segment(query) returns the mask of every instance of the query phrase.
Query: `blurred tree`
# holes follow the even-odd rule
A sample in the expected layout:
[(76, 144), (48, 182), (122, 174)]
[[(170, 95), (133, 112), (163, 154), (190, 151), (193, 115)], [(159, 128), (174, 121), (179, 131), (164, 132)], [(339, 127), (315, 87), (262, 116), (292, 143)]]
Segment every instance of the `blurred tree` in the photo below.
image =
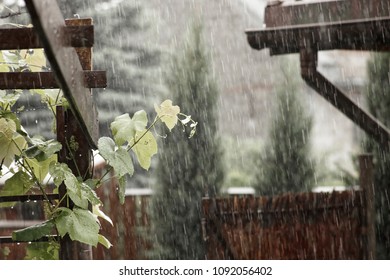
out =
[[(367, 139), (365, 143), (366, 150), (373, 153), (375, 165), (374, 171), (375, 197), (376, 216), (377, 258), (382, 259), (390, 259), (390, 201), (389, 197), (390, 175), (390, 152), (386, 150), (371, 139)], [(368, 85), (366, 95), (367, 103), (370, 113), (382, 122), (385, 126), (390, 127), (390, 84), (389, 80), (390, 66), (390, 54), (386, 53), (382, 53), (373, 55), (367, 66), (368, 72)]]
[(156, 246), (152, 258), (173, 259), (205, 259), (205, 250), (201, 227), (201, 201), (204, 196), (213, 197), (220, 190), (224, 176), (221, 144), (217, 126), (217, 109), (218, 91), (215, 83), (210, 74), (210, 61), (206, 53), (202, 35), (202, 28), (200, 23), (194, 23), (191, 29), (189, 37), (184, 46), (184, 53), (173, 60), (170, 73), (166, 80), (170, 95), (176, 104), (180, 105), (182, 112), (191, 113), (193, 119), (198, 122), (197, 132), (193, 138), (187, 139), (179, 129), (171, 132), (162, 142), (157, 171), (157, 189), (153, 199), (153, 225), (155, 229), (154, 235)]
[(310, 150), (310, 137), (312, 126), (312, 118), (308, 116), (297, 94), (298, 87), (296, 79), (291, 71), (284, 72), (284, 80), (277, 90), (276, 97), (277, 104), (271, 122), (269, 136), (264, 149), (258, 160), (256, 170), (258, 172), (255, 177), (254, 186), (259, 194), (264, 195), (275, 195), (287, 192), (309, 191), (314, 186), (315, 178), (314, 162), (309, 158)]

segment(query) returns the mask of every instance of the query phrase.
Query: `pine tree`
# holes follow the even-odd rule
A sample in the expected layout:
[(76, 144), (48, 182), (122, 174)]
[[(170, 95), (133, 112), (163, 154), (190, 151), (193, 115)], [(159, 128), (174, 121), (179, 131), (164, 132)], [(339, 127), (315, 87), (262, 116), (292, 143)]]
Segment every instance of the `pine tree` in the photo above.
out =
[(312, 127), (312, 118), (308, 116), (298, 96), (298, 85), (293, 73), (284, 73), (285, 79), (276, 91), (276, 99), (277, 105), (273, 114), (270, 127), (269, 136), (264, 149), (258, 161), (257, 166), (258, 172), (255, 177), (254, 187), (260, 195), (276, 195), (281, 193), (307, 191), (314, 185), (314, 168), (313, 163), (309, 156), (310, 150), (310, 135)]
[(210, 65), (201, 36), (202, 28), (199, 23), (195, 23), (191, 30), (190, 37), (186, 42), (183, 55), (173, 61), (167, 82), (167, 86), (172, 100), (181, 107), (181, 111), (191, 113), (193, 119), (199, 123), (194, 138), (187, 139), (180, 130), (172, 131), (163, 141), (158, 164), (156, 184), (157, 189), (153, 203), (154, 211), (153, 220), (156, 242), (155, 246), (157, 253), (153, 258), (172, 259), (205, 259), (205, 249), (201, 229), (201, 201), (204, 196), (214, 197), (221, 187), (223, 179), (222, 152), (218, 135), (216, 107), (218, 92), (216, 85), (210, 75)]
[[(373, 153), (375, 165), (374, 172), (375, 200), (376, 216), (377, 258), (386, 259), (390, 259), (390, 207), (389, 203), (390, 169), (390, 152), (385, 149), (372, 140), (366, 140), (366, 146), (367, 150)], [(389, 80), (390, 66), (390, 54), (375, 54), (368, 63), (368, 85), (366, 94), (367, 96), (367, 102), (370, 113), (383, 123), (388, 128), (390, 124), (390, 84)]]

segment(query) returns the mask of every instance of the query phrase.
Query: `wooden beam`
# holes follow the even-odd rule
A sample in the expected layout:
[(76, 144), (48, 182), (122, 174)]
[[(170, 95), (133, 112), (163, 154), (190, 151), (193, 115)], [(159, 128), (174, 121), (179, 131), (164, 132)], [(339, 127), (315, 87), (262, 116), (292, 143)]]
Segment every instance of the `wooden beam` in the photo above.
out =
[[(0, 50), (27, 49), (43, 48), (44, 47), (39, 37), (35, 28), (24, 28), (0, 28)], [(66, 46), (77, 47), (92, 47), (94, 43), (94, 28), (91, 24), (90, 26), (68, 26), (64, 28), (64, 43)]]
[(367, 231), (366, 240), (363, 240), (364, 244), (366, 244), (366, 257), (371, 260), (376, 258), (376, 250), (375, 219), (376, 221), (375, 212), (375, 192), (373, 174), (374, 170), (373, 165), (373, 156), (370, 154), (359, 155), (360, 179), (359, 177), (360, 184), (360, 188), (364, 191), (365, 211), (365, 224)]
[(344, 21), (388, 16), (390, 13), (390, 2), (382, 0), (330, 0), (326, 1), (322, 0), (312, 0), (308, 1), (279, 1), (279, 3), (272, 5), (266, 5), (264, 16), (264, 23), (267, 28), (274, 27), (308, 24), (319, 23), (340, 22)]
[(301, 47), (309, 45), (318, 51), (337, 49), (371, 51), (390, 51), (390, 17), (388, 17), (337, 22), (296, 25), (279, 27), (267, 28), (260, 30), (246, 30), (248, 42), (252, 48), (259, 50), (269, 47), (271, 55), (276, 55), (294, 53), (299, 53)]
[(25, 0), (26, 6), (30, 14), (32, 22), (43, 44), (47, 57), (68, 102), (70, 107), (87, 139), (91, 148), (97, 148), (98, 132), (98, 121), (96, 105), (94, 103), (90, 92), (86, 87), (84, 80), (83, 70), (76, 52), (74, 48), (66, 47), (65, 28), (65, 21), (56, 2), (51, 0)]
[[(0, 89), (43, 89), (60, 88), (60, 86), (52, 72), (0, 72)], [(84, 77), (84, 82), (86, 87), (91, 88), (104, 88), (107, 86), (107, 82), (106, 78), (105, 71), (90, 71), (84, 70), (82, 73)]]
[(317, 62), (317, 52), (309, 47), (301, 49), (300, 55), (301, 75), (305, 82), (351, 120), (385, 149), (390, 149), (390, 131), (380, 122), (370, 114), (360, 107), (341, 90), (334, 85), (319, 72), (316, 70)]

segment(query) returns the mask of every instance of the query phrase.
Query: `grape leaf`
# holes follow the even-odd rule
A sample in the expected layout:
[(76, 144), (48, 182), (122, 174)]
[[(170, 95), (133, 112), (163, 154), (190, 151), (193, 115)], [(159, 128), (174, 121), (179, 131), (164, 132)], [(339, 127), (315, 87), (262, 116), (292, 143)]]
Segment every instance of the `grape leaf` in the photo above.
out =
[(126, 142), (130, 142), (134, 137), (137, 131), (141, 131), (145, 129), (148, 121), (146, 112), (142, 110), (136, 112), (131, 119), (128, 113), (124, 114), (115, 118), (114, 122), (111, 123), (111, 130), (116, 144), (119, 146), (123, 145)]
[(67, 193), (72, 201), (78, 206), (84, 209), (88, 209), (88, 200), (93, 205), (95, 205), (102, 204), (97, 195), (88, 185), (84, 183), (79, 181), (73, 174), (67, 174), (65, 179), (64, 182), (67, 188)]
[(32, 146), (25, 150), (25, 155), (29, 158), (34, 158), (38, 161), (42, 161), (47, 160), (47, 159), (52, 157), (55, 153), (61, 150), (62, 146), (59, 142), (53, 139), (46, 141), (43, 140), (36, 137), (34, 137), (30, 139)]
[[(151, 164), (151, 159), (153, 155), (157, 153), (158, 148), (157, 147), (157, 143), (155, 138), (151, 132), (146, 132), (146, 134), (134, 145), (132, 149), (136, 155), (141, 167), (142, 167), (147, 170), (148, 170)], [(138, 140), (145, 132), (146, 131), (141, 131), (143, 132), (137, 132), (136, 137), (134, 137)]]
[(143, 131), (146, 127), (148, 120), (146, 112), (144, 110), (140, 110), (140, 111), (135, 112), (132, 119), (134, 123), (134, 127), (136, 131)]
[(25, 147), (27, 143), (23, 136), (16, 132), (17, 127), (15, 122), (9, 119), (1, 118), (0, 121), (0, 161), (8, 168), (14, 160), (14, 156), (18, 156), (21, 154), (21, 150)]
[(97, 217), (87, 210), (78, 208), (70, 209), (61, 207), (57, 209), (62, 213), (55, 219), (56, 226), (59, 233), (62, 237), (68, 233), (71, 240), (75, 240), (91, 245), (96, 246), (99, 240), (98, 236), (99, 228)]
[[(4, 90), (0, 90), (0, 107), (2, 107), (4, 109), (8, 108), (9, 110), (14, 105), (19, 98), (20, 97), (20, 93), (16, 92), (17, 91), (8, 92)], [(0, 65), (1, 66), (1, 63)], [(0, 68), (1, 70), (1, 67)]]
[(104, 246), (108, 249), (111, 249), (109, 248), (113, 246), (112, 245), (109, 240), (102, 235), (100, 234), (98, 234), (98, 242)]
[(116, 144), (120, 146), (124, 144), (128, 140), (133, 138), (135, 134), (135, 130), (134, 123), (131, 119), (128, 113), (122, 115), (115, 118), (114, 122), (111, 123), (111, 130)]
[(108, 222), (113, 226), (113, 223), (110, 217), (109, 217), (100, 209), (100, 205), (95, 205), (93, 207), (92, 206), (93, 214), (98, 215), (96, 216), (100, 217)]
[(113, 167), (118, 177), (119, 178), (127, 174), (132, 176), (134, 172), (134, 168), (131, 157), (127, 150), (121, 147), (116, 147), (114, 142), (111, 138), (105, 137), (101, 137), (98, 141), (98, 146), (99, 152), (104, 159)]
[(157, 112), (157, 116), (161, 119), (161, 121), (165, 123), (169, 130), (173, 130), (171, 129), (176, 125), (178, 120), (178, 116), (177, 116), (180, 112), (180, 107), (178, 106), (173, 106), (172, 101), (170, 100), (166, 100), (159, 105), (159, 106), (155, 105), (155, 111)]
[(56, 242), (34, 242), (32, 243), (27, 245), (26, 252), (25, 260), (58, 260), (59, 258), (59, 250), (60, 248), (58, 243)]
[(57, 163), (52, 162), (49, 166), (49, 172), (53, 178), (54, 182), (54, 183), (57, 187), (69, 176), (74, 176), (72, 172), (68, 166), (64, 163), (60, 163), (56, 162)]
[(4, 71), (7, 72), (9, 72), (11, 68), (13, 72), (14, 71), (19, 67), (20, 54), (16, 51), (4, 50), (2, 52), (2, 56), (5, 62), (9, 68), (8, 71)]
[(55, 225), (53, 221), (54, 220), (48, 220), (48, 221), (22, 229), (14, 231), (12, 234), (12, 239), (15, 241), (24, 241), (24, 242), (36, 240), (51, 234), (53, 230)]
[(0, 51), (0, 72), (9, 72), (10, 70), (10, 69), (7, 62), (5, 60), (3, 55), (3, 51)]
[(47, 160), (39, 161), (34, 158), (32, 159), (26, 158), (26, 161), (28, 164), (32, 169), (34, 173), (34, 174), (41, 184), (42, 183), (43, 183), (46, 176), (49, 172), (49, 167), (53, 162), (57, 162), (57, 155), (53, 154), (51, 157), (46, 159)]
[[(4, 186), (0, 191), (0, 196), (4, 196), (23, 195), (27, 193), (30, 190), (34, 183), (30, 175), (25, 172), (21, 171), (19, 171), (16, 173), (10, 178), (6, 180)], [(5, 203), (0, 203), (1, 207), (8, 207), (12, 206), (16, 203), (14, 202), (3, 202)]]
[(37, 72), (42, 71), (42, 67), (46, 67), (46, 58), (44, 53), (44, 49), (32, 49), (30, 50), (22, 50), (20, 51), (20, 55), (21, 57), (25, 57), (25, 61), (32, 72)]

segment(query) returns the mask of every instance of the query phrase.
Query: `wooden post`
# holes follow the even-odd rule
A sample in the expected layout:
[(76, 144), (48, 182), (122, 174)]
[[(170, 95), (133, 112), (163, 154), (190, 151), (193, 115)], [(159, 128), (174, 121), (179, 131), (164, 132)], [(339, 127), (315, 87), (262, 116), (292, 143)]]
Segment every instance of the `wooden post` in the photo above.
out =
[[(86, 179), (90, 178), (92, 173), (91, 161), (92, 153), (87, 139), (82, 129), (79, 124), (77, 118), (71, 110), (65, 110), (62, 108), (57, 108), (57, 136), (58, 140), (63, 146), (59, 156), (59, 161), (67, 164), (74, 174), (83, 178)], [(82, 243), (71, 241), (67, 234), (61, 241), (60, 259), (66, 260), (69, 259), (88, 260), (92, 259), (92, 247)], [(81, 63), (84, 70), (92, 70), (92, 52), (91, 48), (75, 48)], [(75, 20), (66, 20), (66, 25), (92, 25), (92, 19), (75, 19)], [(60, 197), (63, 197), (66, 193), (66, 186), (60, 186)], [(68, 204), (68, 201), (64, 200), (60, 206), (73, 208), (72, 203)], [(70, 142), (77, 143), (77, 150), (73, 150), (70, 146)]]
[(375, 259), (376, 253), (376, 248), (375, 225), (375, 194), (373, 178), (373, 156), (370, 154), (364, 154), (359, 156), (360, 176), (360, 188), (364, 191), (365, 205), (366, 226), (367, 230), (367, 238), (366, 240), (367, 244), (366, 255), (367, 259)]

